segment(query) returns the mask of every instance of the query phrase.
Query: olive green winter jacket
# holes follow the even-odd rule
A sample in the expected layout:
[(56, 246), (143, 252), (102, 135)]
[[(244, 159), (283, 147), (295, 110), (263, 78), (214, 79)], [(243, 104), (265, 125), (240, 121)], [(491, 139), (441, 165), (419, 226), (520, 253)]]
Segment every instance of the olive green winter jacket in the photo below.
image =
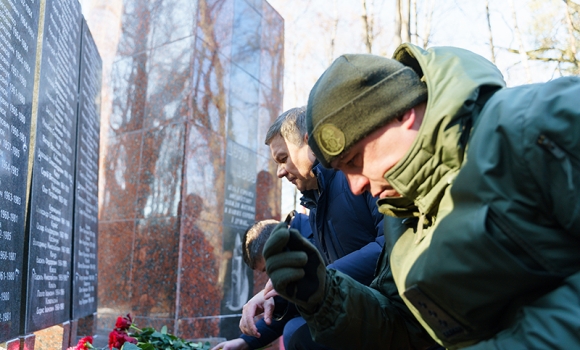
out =
[[(472, 346), (476, 348), (533, 349), (580, 347), (580, 79), (576, 77), (561, 78), (547, 83), (505, 89), (501, 73), (490, 62), (473, 53), (455, 48), (435, 48), (426, 51), (406, 43), (397, 50), (394, 57), (418, 72), (427, 83), (429, 96), (425, 115), (417, 139), (405, 157), (384, 176), (403, 198), (386, 198), (378, 201), (380, 211), (388, 215), (408, 218), (409, 227), (393, 246), (386, 245), (379, 263), (376, 280), (367, 288), (332, 270), (327, 272), (326, 298), (316, 313), (304, 315), (316, 340), (337, 349), (374, 348), (420, 348), (426, 346), (416, 320), (442, 345), (449, 348)], [(412, 313), (413, 319), (401, 304), (400, 296)]]

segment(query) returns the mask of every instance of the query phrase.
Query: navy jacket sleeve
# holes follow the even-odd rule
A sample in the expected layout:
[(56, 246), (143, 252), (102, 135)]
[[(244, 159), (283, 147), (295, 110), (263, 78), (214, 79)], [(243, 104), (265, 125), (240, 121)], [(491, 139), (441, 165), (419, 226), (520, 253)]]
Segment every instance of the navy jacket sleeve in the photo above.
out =
[(373, 225), (377, 235), (375, 241), (369, 243), (358, 250), (352, 252), (336, 260), (332, 264), (328, 264), (328, 268), (333, 268), (348, 275), (357, 281), (365, 285), (369, 285), (374, 278), (377, 262), (385, 242), (384, 231), (384, 215), (379, 212), (376, 203), (376, 198), (367, 193), (363, 194), (367, 208), (356, 208), (359, 210), (367, 210), (371, 213), (373, 221)]
[[(272, 321), (270, 325), (266, 324), (263, 318), (256, 322), (256, 327), (261, 336), (258, 338), (243, 334), (239, 337), (244, 340), (248, 345), (250, 349), (258, 349), (266, 346), (274, 341), (283, 334), (284, 327), (289, 320), (299, 315), (295, 305), (280, 297), (274, 297), (275, 301), (274, 319)], [(281, 315), (279, 320), (276, 320), (277, 315)]]
[(277, 321), (273, 320), (270, 326), (266, 324), (263, 318), (256, 323), (257, 330), (261, 334), (260, 338), (253, 337), (243, 334), (240, 337), (248, 344), (250, 349), (258, 349), (266, 346), (274, 341), (281, 336), (284, 327), (288, 320)]
[(378, 259), (385, 241), (384, 236), (379, 236), (375, 241), (368, 244), (360, 249), (349, 254), (337, 260), (333, 263), (328, 265), (328, 268), (333, 268), (346, 274), (364, 285), (370, 285), (370, 284), (374, 278), (374, 273)]

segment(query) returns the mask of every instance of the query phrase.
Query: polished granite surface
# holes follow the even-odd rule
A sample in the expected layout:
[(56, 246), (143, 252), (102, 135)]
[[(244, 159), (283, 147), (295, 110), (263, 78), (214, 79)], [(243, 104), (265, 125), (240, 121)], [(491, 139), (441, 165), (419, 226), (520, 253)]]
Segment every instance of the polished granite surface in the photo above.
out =
[[(99, 237), (99, 330), (112, 329), (117, 316), (131, 312), (138, 326), (168, 326), (169, 330), (184, 338), (229, 337), (238, 335), (229, 325), (241, 312), (242, 300), (230, 300), (233, 291), (247, 291), (248, 298), (261, 288), (267, 279), (263, 274), (240, 270), (237, 243), (245, 225), (267, 218), (280, 218), (280, 181), (275, 174), (276, 168), (264, 143), (265, 134), (271, 122), (282, 112), (283, 20), (264, 0), (177, 0), (160, 2), (124, 0), (116, 55), (103, 54), (103, 67), (110, 67), (110, 76), (103, 79), (104, 89), (112, 92), (109, 102), (103, 101), (103, 110), (111, 112), (102, 122)], [(244, 210), (231, 212), (231, 207), (241, 204)], [(226, 205), (226, 197), (241, 201), (233, 204)]]

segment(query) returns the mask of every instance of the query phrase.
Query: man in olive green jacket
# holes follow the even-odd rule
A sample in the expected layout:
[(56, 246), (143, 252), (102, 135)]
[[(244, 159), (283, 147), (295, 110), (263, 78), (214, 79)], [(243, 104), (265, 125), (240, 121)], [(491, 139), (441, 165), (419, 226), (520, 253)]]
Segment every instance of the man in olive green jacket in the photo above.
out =
[(447, 348), (516, 349), (580, 348), (580, 77), (565, 77), (546, 83), (507, 88), (499, 71), (490, 62), (466, 50), (447, 47), (424, 50), (406, 43), (396, 51), (393, 60), (369, 55), (346, 55), (337, 59), (320, 78), (310, 93), (307, 112), (309, 144), (322, 165), (344, 171), (354, 194), (368, 191), (382, 199), (377, 202), (382, 214), (406, 218), (409, 228), (393, 245), (385, 245), (395, 283), (390, 279), (389, 262), (382, 258), (378, 274), (370, 288), (362, 286), (337, 271), (322, 269), (317, 255), (290, 230), (275, 230), (264, 250), (268, 272), (278, 293), (297, 304), (317, 341), (337, 349), (416, 347), (405, 327), (414, 323), (404, 315), (392, 295), (399, 294), (414, 316), (436, 341)]

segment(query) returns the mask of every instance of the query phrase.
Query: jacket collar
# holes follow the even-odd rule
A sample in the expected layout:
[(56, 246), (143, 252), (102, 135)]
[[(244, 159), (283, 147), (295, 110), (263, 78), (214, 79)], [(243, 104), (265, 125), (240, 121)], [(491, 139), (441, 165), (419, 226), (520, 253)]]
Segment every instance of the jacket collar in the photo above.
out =
[(428, 85), (428, 100), (425, 115), (417, 137), (407, 154), (397, 165), (389, 170), (384, 176), (389, 183), (404, 198), (384, 198), (377, 202), (382, 213), (397, 217), (428, 216), (434, 215), (446, 188), (452, 183), (462, 164), (467, 140), (471, 131), (471, 125), (485, 102), (497, 90), (505, 86), (502, 76), (495, 66), (482, 57), (468, 51), (456, 48), (435, 48), (427, 51), (410, 44), (403, 44), (395, 53), (394, 58), (415, 69)]
[(302, 191), (302, 196), (300, 200), (302, 206), (311, 209), (316, 206), (319, 200), (323, 195), (326, 190), (326, 188), (336, 173), (336, 170), (324, 168), (321, 163), (316, 159), (313, 165), (312, 171), (317, 180), (318, 189)]

